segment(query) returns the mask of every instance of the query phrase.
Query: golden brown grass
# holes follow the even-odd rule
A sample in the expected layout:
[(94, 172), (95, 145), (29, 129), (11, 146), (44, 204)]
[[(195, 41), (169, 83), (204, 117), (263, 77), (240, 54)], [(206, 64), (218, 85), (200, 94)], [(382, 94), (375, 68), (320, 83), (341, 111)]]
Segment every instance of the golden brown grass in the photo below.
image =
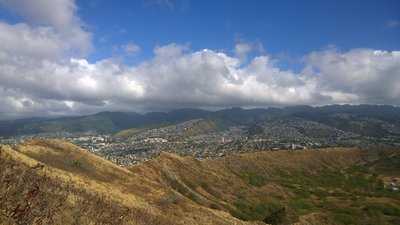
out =
[[(248, 224), (233, 217), (225, 212), (213, 210), (193, 203), (183, 197), (177, 206), (165, 200), (173, 190), (164, 186), (156, 177), (147, 177), (139, 173), (135, 173), (89, 153), (69, 143), (57, 140), (32, 140), (12, 149), (8, 146), (1, 146), (0, 154), (1, 180), (2, 185), (0, 191), (1, 207), (0, 224), (158, 224), (162, 225), (181, 224)], [(160, 204), (164, 201), (164, 205)]]
[[(335, 224), (330, 209), (314, 210), (309, 205), (318, 205), (322, 200), (315, 193), (333, 193), (325, 199), (332, 204), (353, 204), (351, 201), (339, 201), (335, 195), (344, 191), (339, 188), (326, 189), (331, 186), (307, 187), (297, 177), (315, 177), (321, 180), (321, 174), (328, 174), (361, 164), (366, 163), (365, 151), (357, 149), (328, 149), (316, 151), (289, 151), (263, 152), (232, 155), (220, 159), (199, 161), (189, 157), (181, 157), (168, 153), (162, 153), (158, 158), (130, 168), (122, 168), (71, 144), (58, 140), (32, 140), (13, 149), (8, 146), (1, 146), (0, 153), (0, 224), (116, 224), (195, 225), (264, 224), (262, 220), (285, 224)], [(308, 197), (310, 202), (298, 197), (304, 195), (303, 191), (311, 188), (314, 192)], [(398, 200), (388, 200), (384, 203), (392, 204)], [(375, 195), (378, 202), (386, 199)], [(374, 202), (373, 198), (368, 198), (366, 202)], [(259, 221), (244, 221), (237, 218)]]

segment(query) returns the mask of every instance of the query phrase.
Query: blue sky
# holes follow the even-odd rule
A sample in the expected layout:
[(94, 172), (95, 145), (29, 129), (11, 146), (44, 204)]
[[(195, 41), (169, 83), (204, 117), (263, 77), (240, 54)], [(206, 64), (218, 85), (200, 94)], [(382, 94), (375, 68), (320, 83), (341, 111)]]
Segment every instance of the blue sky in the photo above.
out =
[(261, 107), (297, 105), (361, 104), (381, 104), (400, 105), (400, 0), (298, 1), (240, 1), (140, 0), (136, 1), (108, 0), (0, 0), (0, 119), (39, 116), (81, 115), (103, 111), (165, 111), (187, 107), (211, 109), (231, 107)]
[(179, 43), (188, 43), (194, 50), (204, 48), (219, 49), (229, 52), (238, 40), (253, 42), (260, 42), (268, 53), (276, 55), (285, 55), (293, 57), (298, 57), (310, 52), (332, 45), (344, 50), (355, 48), (370, 48), (388, 50), (400, 49), (400, 25), (391, 24), (400, 21), (400, 2), (396, 0), (358, 1), (320, 1), (316, 0), (294, 1), (193, 1), (186, 0), (176, 1), (125, 1), (121, 0), (111, 1), (86, 1), (79, 0), (78, 4), (80, 16), (94, 34), (94, 41), (97, 48), (90, 58), (95, 59), (107, 57), (112, 53), (113, 45), (121, 45), (130, 41), (140, 45), (143, 51), (135, 57), (150, 57), (154, 46), (167, 44), (172, 42)]

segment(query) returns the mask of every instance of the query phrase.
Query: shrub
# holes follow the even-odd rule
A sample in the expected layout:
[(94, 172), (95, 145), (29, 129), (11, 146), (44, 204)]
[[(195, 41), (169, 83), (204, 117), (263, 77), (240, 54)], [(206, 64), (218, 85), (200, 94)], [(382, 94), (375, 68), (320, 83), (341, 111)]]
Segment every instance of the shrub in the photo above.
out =
[(290, 206), (295, 209), (298, 213), (303, 214), (304, 214), (313, 209), (314, 209), (314, 205), (312, 204), (308, 201), (302, 198), (299, 198), (295, 199), (290, 202)]
[(243, 199), (238, 199), (234, 204), (237, 210), (231, 213), (232, 215), (240, 219), (248, 221), (253, 221), (257, 220), (266, 222), (267, 223), (275, 225), (276, 224), (280, 224), (286, 220), (286, 211), (285, 207), (276, 202), (270, 201), (271, 202), (253, 203), (249, 202)]
[(263, 222), (274, 225), (281, 224), (285, 222), (286, 218), (286, 208), (284, 207), (280, 208), (278, 208), (278, 209), (274, 211), (263, 220)]
[(81, 160), (80, 162), (78, 159), (75, 159), (71, 161), (71, 165), (76, 168), (81, 168), (82, 166)]
[(379, 212), (385, 215), (390, 216), (395, 216), (400, 217), (400, 207), (395, 206), (390, 204), (380, 203), (370, 203), (363, 209), (366, 210), (369, 214), (373, 214), (373, 212)]
[(254, 172), (247, 171), (249, 172), (244, 172), (241, 176), (242, 178), (246, 180), (247, 183), (253, 186), (260, 187), (266, 184), (266, 179), (265, 177)]
[(352, 215), (341, 213), (335, 213), (334, 216), (334, 220), (340, 224), (349, 225), (358, 224), (354, 217)]

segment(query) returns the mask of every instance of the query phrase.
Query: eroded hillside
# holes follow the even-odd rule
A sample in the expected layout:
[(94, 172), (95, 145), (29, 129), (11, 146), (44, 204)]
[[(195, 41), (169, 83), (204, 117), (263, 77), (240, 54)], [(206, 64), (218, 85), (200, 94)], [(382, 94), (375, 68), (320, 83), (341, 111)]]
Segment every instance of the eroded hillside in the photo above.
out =
[(329, 149), (317, 151), (288, 151), (264, 152), (234, 155), (216, 160), (199, 161), (189, 157), (181, 157), (163, 152), (158, 158), (130, 168), (122, 168), (89, 153), (71, 144), (56, 140), (34, 140), (13, 148), (1, 145), (0, 158), (0, 224), (195, 224), (315, 224), (397, 224), (400, 219), (400, 194), (388, 188), (388, 184), (399, 177), (399, 154), (395, 152), (380, 152), (373, 154), (357, 149)]

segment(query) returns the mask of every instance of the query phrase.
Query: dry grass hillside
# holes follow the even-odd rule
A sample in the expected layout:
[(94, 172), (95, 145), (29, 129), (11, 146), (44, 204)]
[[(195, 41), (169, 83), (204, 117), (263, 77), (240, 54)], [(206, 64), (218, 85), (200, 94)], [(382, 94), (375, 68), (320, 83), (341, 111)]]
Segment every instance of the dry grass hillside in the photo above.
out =
[(300, 225), (335, 224), (400, 224), (400, 193), (386, 189), (385, 183), (399, 177), (399, 154), (395, 152), (378, 152), (372, 158), (369, 152), (356, 149), (329, 149), (317, 151), (288, 151), (264, 152), (234, 155), (216, 160), (198, 161), (192, 158), (163, 153), (158, 158), (130, 168), (122, 168), (75, 146), (58, 140), (32, 140), (16, 147), (1, 146), (0, 155), (0, 224), (153, 224), (158, 225), (186, 224), (190, 225), (267, 224), (296, 224)]

